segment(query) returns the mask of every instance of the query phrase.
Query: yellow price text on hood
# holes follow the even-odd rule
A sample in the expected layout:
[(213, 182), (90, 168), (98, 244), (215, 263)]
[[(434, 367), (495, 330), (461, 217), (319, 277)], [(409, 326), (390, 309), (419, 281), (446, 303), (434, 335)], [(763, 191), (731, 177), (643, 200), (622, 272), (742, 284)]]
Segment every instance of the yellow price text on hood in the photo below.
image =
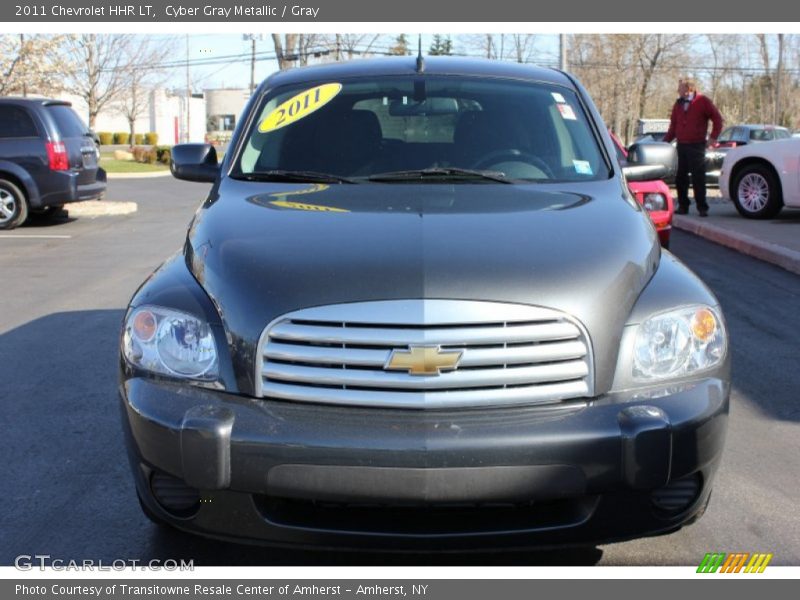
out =
[(309, 115), (329, 102), (341, 91), (342, 87), (341, 83), (328, 83), (304, 91), (283, 102), (273, 110), (264, 118), (259, 126), (259, 132), (265, 133), (276, 130), (291, 124)]

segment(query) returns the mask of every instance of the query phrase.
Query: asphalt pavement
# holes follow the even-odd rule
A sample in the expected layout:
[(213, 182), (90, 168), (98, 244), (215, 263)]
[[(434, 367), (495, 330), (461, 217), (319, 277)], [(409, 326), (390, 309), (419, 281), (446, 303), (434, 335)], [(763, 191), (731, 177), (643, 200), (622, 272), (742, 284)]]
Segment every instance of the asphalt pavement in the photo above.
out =
[[(10, 565), (19, 554), (47, 554), (60, 559), (194, 559), (196, 565), (519, 565), (524, 564), (697, 565), (707, 551), (772, 552), (774, 565), (800, 565), (800, 488), (800, 406), (796, 371), (800, 355), (795, 333), (800, 327), (800, 277), (794, 273), (678, 229), (673, 232), (672, 251), (698, 273), (720, 299), (730, 331), (733, 360), (733, 384), (727, 445), (708, 512), (699, 522), (671, 535), (581, 550), (434, 555), (283, 550), (222, 543), (155, 527), (139, 511), (122, 441), (116, 391), (119, 329), (126, 304), (140, 283), (164, 259), (181, 248), (189, 220), (207, 192), (209, 186), (158, 178), (110, 181), (109, 199), (136, 204), (136, 210), (105, 214), (74, 212), (66, 221), (36, 221), (0, 237), (4, 260), (0, 298), (0, 418), (5, 430), (0, 443), (3, 510), (0, 515), (0, 565)], [(772, 222), (773, 230), (795, 229), (798, 217), (788, 214)], [(725, 218), (716, 200), (706, 224), (723, 223)], [(678, 220), (701, 221), (696, 215), (689, 215)]]
[(675, 215), (673, 224), (675, 228), (690, 232), (750, 256), (769, 262), (794, 273), (800, 274), (800, 209), (784, 209), (775, 218), (767, 220), (756, 220), (743, 218), (729, 199), (720, 197), (719, 190), (709, 189), (709, 215), (705, 218), (699, 217), (693, 203), (689, 215)]

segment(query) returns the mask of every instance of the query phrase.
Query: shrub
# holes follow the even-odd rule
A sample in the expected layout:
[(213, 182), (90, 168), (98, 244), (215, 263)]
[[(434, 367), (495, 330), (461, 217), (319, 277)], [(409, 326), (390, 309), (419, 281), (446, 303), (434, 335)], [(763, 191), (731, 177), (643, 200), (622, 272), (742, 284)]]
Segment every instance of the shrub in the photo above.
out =
[(154, 164), (159, 161), (157, 149), (144, 146), (135, 146), (132, 150), (133, 157), (136, 162), (150, 164)]
[(156, 145), (158, 141), (158, 134), (154, 132), (147, 132), (144, 136), (144, 140), (145, 144), (150, 145)]
[(110, 132), (98, 132), (98, 135), (101, 145), (111, 145), (114, 139), (114, 135)]
[(145, 156), (148, 151), (148, 149), (144, 147), (140, 146), (135, 146), (132, 150), (134, 161), (139, 162), (145, 162)]
[(144, 143), (144, 138), (145, 138), (144, 134), (140, 133), (135, 133), (134, 136), (134, 144), (139, 145), (145, 144)]
[(169, 165), (171, 158), (171, 146), (156, 146), (155, 149), (157, 156), (157, 161)]
[(114, 132), (114, 143), (121, 145), (127, 144), (130, 138), (129, 133), (125, 132)]

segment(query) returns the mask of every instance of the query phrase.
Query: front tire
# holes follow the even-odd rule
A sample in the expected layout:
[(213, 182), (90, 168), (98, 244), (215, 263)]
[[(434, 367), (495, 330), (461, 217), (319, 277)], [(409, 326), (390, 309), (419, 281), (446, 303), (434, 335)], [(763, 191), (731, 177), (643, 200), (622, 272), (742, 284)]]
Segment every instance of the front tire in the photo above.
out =
[(0, 179), (0, 230), (10, 230), (22, 224), (28, 218), (28, 205), (24, 194), (20, 188), (10, 181), (4, 179)]
[(734, 203), (738, 212), (745, 218), (756, 219), (767, 219), (775, 217), (783, 207), (782, 193), (779, 182), (772, 170), (763, 165), (751, 165), (743, 168), (736, 174), (731, 191), (731, 199)]

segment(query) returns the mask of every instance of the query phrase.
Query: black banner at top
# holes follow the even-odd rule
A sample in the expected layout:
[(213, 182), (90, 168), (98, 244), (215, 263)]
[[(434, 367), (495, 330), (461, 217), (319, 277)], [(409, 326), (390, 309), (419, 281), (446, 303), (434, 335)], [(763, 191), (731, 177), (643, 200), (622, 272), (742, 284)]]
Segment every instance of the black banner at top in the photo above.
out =
[(497, 0), (478, 2), (474, 0), (403, 0), (399, 2), (377, 2), (373, 0), (306, 0), (272, 2), (268, 0), (13, 0), (0, 4), (0, 22), (221, 22), (364, 22), (518, 22), (584, 22), (603, 23), (626, 22), (651, 22), (678, 23), (685, 22), (728, 23), (778, 22), (787, 24), (787, 32), (800, 25), (800, 4), (778, 0), (759, 0), (757, 7), (751, 2), (698, 2), (694, 0), (645, 1), (641, 0), (613, 0), (605, 2), (594, 0), (575, 0), (564, 2)]

